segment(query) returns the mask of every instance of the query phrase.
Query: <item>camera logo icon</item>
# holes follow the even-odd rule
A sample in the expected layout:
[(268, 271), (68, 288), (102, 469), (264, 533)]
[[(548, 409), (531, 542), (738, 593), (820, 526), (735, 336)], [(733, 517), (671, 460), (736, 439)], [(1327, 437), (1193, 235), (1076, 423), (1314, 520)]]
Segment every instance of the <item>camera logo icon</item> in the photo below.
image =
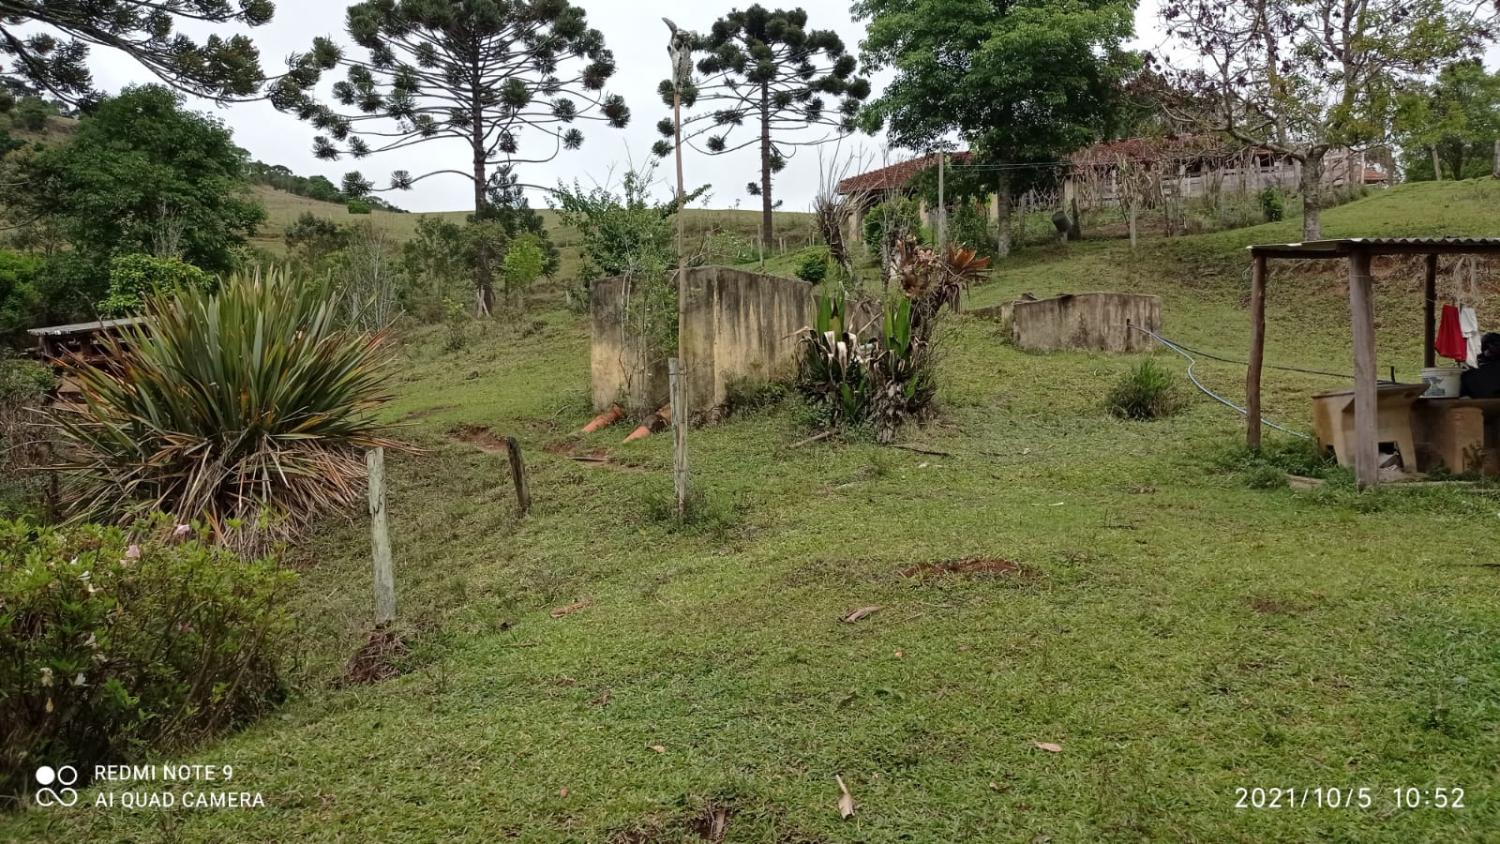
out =
[(71, 787), (78, 782), (78, 772), (73, 766), (65, 765), (56, 769), (44, 764), (35, 771), (35, 778), (39, 787), (32, 797), (36, 805), (44, 807), (60, 806), (65, 808), (75, 806), (79, 797), (78, 791)]

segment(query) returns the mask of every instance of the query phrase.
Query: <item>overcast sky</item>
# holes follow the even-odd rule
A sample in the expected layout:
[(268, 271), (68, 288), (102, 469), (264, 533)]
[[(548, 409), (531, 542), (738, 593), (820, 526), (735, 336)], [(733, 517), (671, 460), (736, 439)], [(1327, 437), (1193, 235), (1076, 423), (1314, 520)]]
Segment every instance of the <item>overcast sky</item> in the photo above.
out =
[[(634, 115), (628, 130), (612, 130), (601, 124), (581, 124), (587, 138), (583, 148), (544, 165), (528, 165), (522, 176), (527, 183), (552, 186), (560, 180), (605, 183), (632, 159), (637, 165), (650, 162), (656, 122), (667, 113), (656, 94), (657, 83), (668, 74), (667, 31), (660, 17), (672, 17), (679, 25), (702, 31), (708, 28), (716, 14), (741, 3), (673, 0), (576, 0), (588, 10), (590, 25), (601, 30), (620, 68), (607, 88), (624, 96)], [(261, 161), (283, 164), (302, 175), (323, 174), (337, 183), (345, 172), (357, 168), (379, 185), (385, 185), (392, 170), (407, 170), (415, 174), (452, 166), (468, 169), (469, 150), (457, 141), (437, 141), (360, 160), (319, 161), (310, 153), (316, 129), (261, 102), (225, 107), (195, 100), (192, 106), (218, 115), (233, 129), (236, 142)], [(344, 44), (344, 0), (278, 0), (274, 21), (250, 32), (261, 50), (263, 67), (273, 73), (289, 54), (306, 49), (314, 36), (329, 35)], [(745, 184), (757, 177), (758, 153), (752, 149), (715, 158), (690, 153), (686, 165), (689, 186), (712, 184), (711, 206), (759, 208), (759, 199), (745, 195)], [(409, 191), (385, 195), (396, 204), (417, 212), (472, 208), (471, 184), (460, 176), (437, 176)], [(806, 210), (817, 190), (820, 170), (816, 153), (805, 149), (776, 180), (776, 195), (786, 210)], [(850, 0), (799, 0), (814, 27), (837, 29), (851, 51), (857, 51), (864, 27), (850, 18)], [(129, 58), (108, 49), (94, 47), (90, 62), (98, 86), (112, 92), (129, 83), (150, 81), (152, 77)], [(1142, 0), (1137, 13), (1137, 48), (1158, 51), (1163, 41), (1157, 17), (1158, 0)], [(872, 156), (880, 156), (880, 140), (858, 135), (843, 148), (862, 147)], [(533, 195), (533, 205), (546, 206), (541, 195)], [(664, 179), (670, 171), (664, 166), (657, 174)], [(196, 37), (205, 30), (188, 28)], [(882, 79), (873, 77), (877, 93)]]

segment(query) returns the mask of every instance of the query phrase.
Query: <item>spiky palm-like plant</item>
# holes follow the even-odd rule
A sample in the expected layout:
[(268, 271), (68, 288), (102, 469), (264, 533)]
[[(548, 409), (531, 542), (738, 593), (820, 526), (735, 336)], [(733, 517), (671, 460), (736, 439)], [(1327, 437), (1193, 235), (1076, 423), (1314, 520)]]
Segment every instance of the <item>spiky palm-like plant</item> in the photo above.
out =
[(62, 406), (54, 415), (66, 443), (63, 455), (74, 511), (97, 517), (127, 518), (138, 511), (160, 510), (211, 524), (222, 538), (259, 534), (270, 523), (276, 535), (290, 536), (320, 515), (348, 507), (362, 496), (366, 448), (398, 445), (383, 435), (373, 412), (388, 399), (382, 384), (388, 359), (384, 336), (347, 333), (337, 326), (337, 306), (320, 286), (274, 271), (231, 279), (217, 292), (190, 290), (149, 302), (149, 324), (111, 342), (108, 357), (118, 365), (100, 369), (78, 359), (65, 362), (66, 374), (81, 388), (81, 401)]

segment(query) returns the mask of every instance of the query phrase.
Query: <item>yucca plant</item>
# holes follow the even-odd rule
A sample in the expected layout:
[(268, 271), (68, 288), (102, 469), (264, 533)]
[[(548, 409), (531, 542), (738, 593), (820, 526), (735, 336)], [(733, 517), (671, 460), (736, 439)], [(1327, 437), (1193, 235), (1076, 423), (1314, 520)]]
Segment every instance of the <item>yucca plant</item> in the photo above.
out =
[(829, 423), (836, 425), (853, 424), (863, 421), (867, 416), (870, 394), (868, 387), (868, 356), (855, 331), (847, 327), (847, 305), (843, 299), (830, 296), (818, 296), (815, 326), (803, 331), (803, 349), (798, 380), (799, 387), (803, 394), (824, 412)]
[(81, 401), (61, 407), (54, 415), (66, 444), (63, 454), (74, 512), (98, 518), (128, 518), (137, 512), (159, 510), (211, 524), (223, 541), (265, 533), (290, 536), (318, 516), (350, 506), (364, 494), (365, 449), (398, 444), (384, 436), (373, 412), (388, 399), (382, 384), (388, 359), (385, 336), (348, 333), (336, 327), (337, 307), (320, 285), (273, 271), (230, 279), (218, 292), (191, 290), (149, 300), (149, 323), (110, 343), (107, 357), (118, 364), (105, 370), (76, 359), (65, 363), (66, 373), (81, 389)]

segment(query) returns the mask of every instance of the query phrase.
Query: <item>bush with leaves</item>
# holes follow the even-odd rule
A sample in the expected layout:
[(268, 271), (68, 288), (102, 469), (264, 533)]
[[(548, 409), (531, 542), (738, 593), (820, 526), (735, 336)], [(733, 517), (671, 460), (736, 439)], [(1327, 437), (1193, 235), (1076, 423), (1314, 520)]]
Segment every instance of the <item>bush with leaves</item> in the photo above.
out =
[(879, 332), (872, 340), (862, 336), (864, 327), (853, 325), (844, 300), (819, 296), (816, 324), (803, 332), (803, 348), (799, 364), (798, 389), (827, 425), (835, 427), (873, 426), (879, 442), (892, 442), (903, 424), (922, 420), (931, 414), (936, 399), (937, 323), (944, 308), (957, 308), (961, 291), (989, 266), (989, 260), (977, 257), (973, 251), (953, 247), (944, 256), (908, 241), (901, 248), (897, 263), (902, 296), (886, 304)]
[(294, 577), (267, 560), (244, 560), (209, 543), (209, 533), (159, 520), (139, 527), (139, 536), (118, 528), (89, 525), (54, 528), (0, 518), (0, 798), (20, 797), (38, 766), (64, 760), (87, 774), (95, 764), (115, 763), (181, 748), (250, 720), (285, 699), (281, 670), (292, 627), (281, 603)]
[(20, 340), (25, 329), (35, 327), (37, 319), (43, 309), (42, 294), (38, 288), (43, 267), (43, 259), (30, 254), (0, 250), (0, 342), (8, 340)]
[(384, 335), (353, 334), (339, 328), (339, 307), (320, 284), (274, 272), (229, 279), (219, 291), (186, 290), (173, 299), (155, 298), (148, 303), (151, 328), (130, 330), (107, 353), (122, 364), (114, 371), (68, 362), (65, 373), (80, 386), (80, 402), (60, 407), (53, 415), (66, 444), (63, 453), (69, 503), (77, 514), (116, 519), (143, 511), (166, 511), (183, 520), (204, 520), (221, 540), (253, 544), (294, 534), (321, 515), (347, 508), (364, 497), (365, 449), (397, 445), (384, 436), (374, 413), (387, 399), (384, 386), (388, 357)]
[(816, 250), (805, 255), (795, 272), (799, 279), (814, 285), (821, 283), (827, 277), (829, 258), (828, 254), (822, 250)]
[(403, 306), (407, 312), (423, 324), (449, 320), (450, 305), (467, 301), (475, 297), (464, 254), (462, 226), (439, 217), (425, 215), (419, 218), (415, 234), (402, 246), (402, 262), (407, 284), (403, 291)]
[(99, 304), (99, 310), (105, 314), (116, 316), (138, 313), (144, 307), (146, 300), (154, 296), (167, 296), (182, 290), (210, 291), (218, 285), (217, 277), (178, 259), (156, 257), (144, 254), (132, 254), (115, 258), (110, 263), (110, 279), (107, 297)]
[(1286, 199), (1282, 189), (1273, 186), (1265, 188), (1258, 197), (1265, 222), (1279, 222), (1284, 218)]
[(502, 264), (502, 273), (506, 295), (513, 307), (520, 307), (524, 293), (544, 272), (547, 261), (542, 242), (535, 234), (525, 233), (518, 236), (508, 244)]
[(1107, 401), (1109, 411), (1118, 418), (1136, 420), (1150, 420), (1168, 417), (1179, 411), (1184, 406), (1185, 401), (1171, 372), (1149, 357), (1118, 380), (1110, 392)]
[(43, 508), (48, 476), (42, 469), (51, 463), (51, 430), (45, 425), (41, 412), (58, 382), (50, 367), (36, 361), (14, 356), (0, 349), (0, 514), (34, 512)]

